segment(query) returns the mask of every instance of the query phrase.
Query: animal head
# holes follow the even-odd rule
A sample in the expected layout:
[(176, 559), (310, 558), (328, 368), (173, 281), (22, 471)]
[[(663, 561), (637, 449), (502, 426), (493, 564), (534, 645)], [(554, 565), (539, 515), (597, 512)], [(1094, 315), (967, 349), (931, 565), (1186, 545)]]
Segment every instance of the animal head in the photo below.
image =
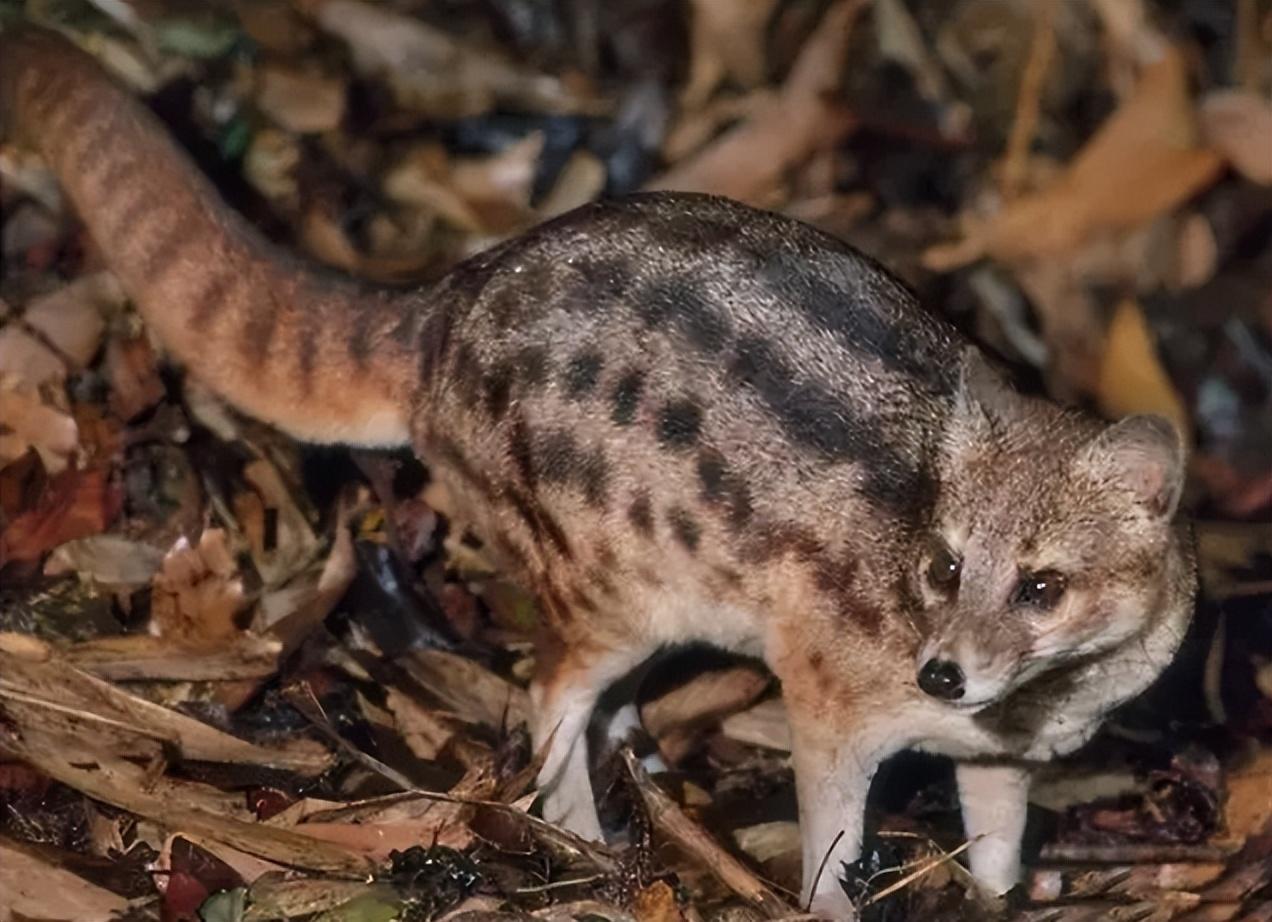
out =
[(976, 354), (969, 352), (939, 468), (940, 491), (928, 533), (920, 539), (912, 570), (916, 597), (922, 601), (928, 633), (915, 665), (920, 689), (960, 709), (976, 710), (1000, 700), (1032, 678), (1062, 664), (1117, 648), (1149, 627), (1167, 605), (1178, 604), (1181, 590), (1174, 518), (1185, 474), (1185, 450), (1177, 429), (1161, 416), (1135, 415), (1110, 425), (1016, 393)]

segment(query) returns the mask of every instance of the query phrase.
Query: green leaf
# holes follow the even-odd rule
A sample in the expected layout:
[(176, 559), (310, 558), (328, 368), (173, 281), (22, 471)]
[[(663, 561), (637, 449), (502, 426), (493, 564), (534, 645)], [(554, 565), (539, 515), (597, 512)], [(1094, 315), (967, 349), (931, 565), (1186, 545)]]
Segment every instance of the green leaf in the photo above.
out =
[(238, 888), (231, 890), (221, 891), (208, 897), (198, 911), (200, 919), (204, 922), (242, 922), (246, 910), (247, 896), (247, 888)]

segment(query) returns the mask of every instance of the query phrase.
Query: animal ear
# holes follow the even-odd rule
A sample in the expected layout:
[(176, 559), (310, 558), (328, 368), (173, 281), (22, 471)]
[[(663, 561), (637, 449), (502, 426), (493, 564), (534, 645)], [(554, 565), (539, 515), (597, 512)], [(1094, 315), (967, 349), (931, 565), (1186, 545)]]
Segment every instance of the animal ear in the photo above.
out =
[(1092, 474), (1101, 480), (1116, 484), (1127, 490), (1155, 516), (1166, 518), (1173, 516), (1181, 496), (1186, 470), (1186, 451), (1181, 434), (1174, 424), (1164, 417), (1156, 415), (1133, 415), (1109, 426), (1094, 439), (1086, 449), (1085, 462)]
[(995, 426), (999, 421), (1011, 418), (1013, 410), (1020, 398), (1002, 373), (975, 347), (967, 347), (964, 351), (957, 399), (958, 413), (965, 421), (973, 424)]

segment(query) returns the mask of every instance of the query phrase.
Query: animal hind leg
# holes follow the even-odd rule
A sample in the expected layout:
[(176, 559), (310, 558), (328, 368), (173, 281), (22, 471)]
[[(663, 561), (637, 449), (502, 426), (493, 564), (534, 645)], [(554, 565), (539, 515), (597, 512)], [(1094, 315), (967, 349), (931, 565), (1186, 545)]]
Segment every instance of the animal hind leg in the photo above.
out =
[(586, 734), (590, 718), (601, 693), (642, 658), (626, 651), (592, 650), (568, 651), (549, 665), (542, 666), (531, 687), (534, 716), (532, 735), (536, 752), (544, 753), (544, 761), (539, 773), (539, 785), (546, 795), (543, 808), (544, 819), (556, 823), (585, 838), (600, 842), (602, 834), (590, 780)]

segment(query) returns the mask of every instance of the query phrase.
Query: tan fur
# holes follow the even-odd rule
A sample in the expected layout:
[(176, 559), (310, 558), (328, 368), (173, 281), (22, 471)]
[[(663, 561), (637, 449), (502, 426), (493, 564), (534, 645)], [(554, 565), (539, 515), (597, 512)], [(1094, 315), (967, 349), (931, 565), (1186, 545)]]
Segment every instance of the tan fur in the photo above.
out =
[[(230, 212), (152, 120), (83, 55), (43, 32), (0, 40), (0, 107), (47, 157), (110, 263), (172, 355), (236, 406), (303, 438), (385, 444), (409, 438), (503, 567), (539, 596), (543, 617), (533, 734), (546, 751), (544, 814), (592, 837), (601, 835), (588, 777), (585, 727), (601, 693), (661, 647), (697, 640), (764, 657), (782, 682), (791, 722), (803, 835), (805, 897), (832, 916), (852, 913), (836, 877), (858, 854), (865, 797), (878, 762), (902, 748), (919, 747), (957, 758), (966, 824), (987, 837), (970, 855), (974, 874), (998, 892), (1015, 881), (1029, 763), (1071, 751), (1089, 738), (1110, 710), (1147, 687), (1171, 658), (1189, 620), (1195, 578), (1187, 529), (1172, 523), (1184, 467), (1180, 440), (1164, 421), (1138, 416), (1115, 426), (1013, 393), (979, 355), (880, 268), (835, 240), (789, 220), (702, 195), (652, 195), (585, 207), (461, 265), (429, 291), (391, 294), (316, 274), (275, 249)], [(1043, 568), (1062, 572), (1068, 587), (1053, 610), (1035, 610), (1014, 601), (1022, 577)], [(919, 684), (930, 659), (958, 666), (961, 699), (939, 700)], [(927, 572), (938, 540), (962, 561), (957, 585), (937, 587)]]

